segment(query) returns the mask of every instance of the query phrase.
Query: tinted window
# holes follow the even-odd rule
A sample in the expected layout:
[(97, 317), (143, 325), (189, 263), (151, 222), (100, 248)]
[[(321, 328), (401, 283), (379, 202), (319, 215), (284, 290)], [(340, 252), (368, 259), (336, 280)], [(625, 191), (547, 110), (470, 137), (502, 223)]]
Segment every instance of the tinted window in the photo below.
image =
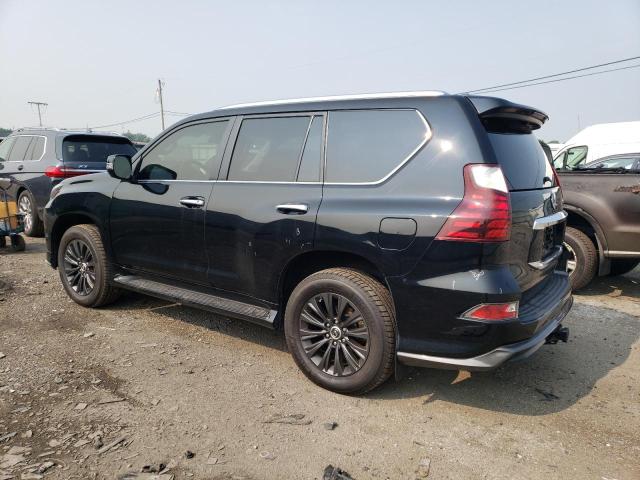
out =
[(533, 134), (495, 133), (487, 133), (499, 163), (511, 190), (536, 189), (550, 186), (553, 178), (553, 171), (550, 163), (539, 142)]
[(138, 177), (142, 180), (207, 180), (217, 176), (223, 153), (228, 121), (222, 121), (188, 126), (173, 133), (164, 139), (143, 157)]
[(27, 150), (31, 141), (31, 136), (17, 136), (14, 146), (10, 154), (9, 161), (22, 161), (24, 158)]
[(297, 181), (306, 182), (320, 181), (320, 174), (323, 130), (323, 116), (314, 116), (308, 132), (302, 157), (301, 159)]
[(62, 148), (63, 162), (68, 163), (92, 164), (91, 168), (105, 168), (107, 156), (114, 154), (134, 155), (136, 151), (127, 138), (117, 137), (109, 137), (86, 135), (72, 135), (64, 138)]
[(15, 137), (8, 137), (0, 143), (0, 161), (4, 161), (8, 160), (8, 156), (12, 146), (15, 141)]
[(31, 137), (31, 141), (27, 151), (24, 159), (29, 161), (34, 160), (40, 160), (44, 150), (44, 146), (45, 138), (38, 136)]
[(301, 116), (299, 117), (279, 117), (252, 119), (243, 119), (233, 153), (228, 178), (230, 180), (255, 181), (295, 181), (300, 156), (311, 117)]
[(404, 161), (424, 140), (427, 133), (427, 128), (417, 112), (412, 110), (370, 110), (368, 111), (352, 111), (330, 112), (328, 121), (327, 160), (326, 182), (356, 183), (378, 181), (385, 177)]
[(570, 148), (558, 155), (554, 161), (554, 164), (557, 169), (572, 169), (577, 167), (581, 164), (585, 162), (588, 151), (588, 148), (585, 146), (579, 146)]
[(31, 158), (34, 160), (39, 160), (42, 156), (44, 152), (45, 140), (45, 138), (41, 137), (36, 137), (35, 141), (33, 142), (32, 143), (32, 154)]

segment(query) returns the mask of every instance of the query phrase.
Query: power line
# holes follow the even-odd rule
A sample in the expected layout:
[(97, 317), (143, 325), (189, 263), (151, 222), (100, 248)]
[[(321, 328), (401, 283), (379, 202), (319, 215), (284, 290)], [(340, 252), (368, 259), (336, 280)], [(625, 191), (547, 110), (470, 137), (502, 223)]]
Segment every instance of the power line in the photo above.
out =
[(634, 65), (605, 70), (579, 75), (571, 76), (553, 80), (549, 80), (540, 82), (531, 83), (524, 85), (519, 85), (503, 88), (499, 88), (492, 90), (485, 90), (481, 92), (482, 94), (493, 93), (508, 90), (518, 89), (538, 85), (560, 82), (573, 79), (592, 76), (606, 73), (630, 69), (639, 68), (640, 64)]
[[(567, 71), (550, 75), (542, 76), (520, 81), (497, 85), (473, 90), (469, 90), (462, 93), (479, 93), (488, 90), (493, 90), (499, 88), (522, 84), (561, 76), (597, 68), (630, 61), (640, 59), (640, 55), (639, 56), (631, 57), (591, 66), (581, 68)], [(616, 70), (608, 70), (612, 72)]]
[(123, 125), (156, 117), (160, 115), (159, 111), (150, 114), (132, 119), (114, 123), (105, 125), (87, 127), (90, 129), (94, 129), (105, 128)]

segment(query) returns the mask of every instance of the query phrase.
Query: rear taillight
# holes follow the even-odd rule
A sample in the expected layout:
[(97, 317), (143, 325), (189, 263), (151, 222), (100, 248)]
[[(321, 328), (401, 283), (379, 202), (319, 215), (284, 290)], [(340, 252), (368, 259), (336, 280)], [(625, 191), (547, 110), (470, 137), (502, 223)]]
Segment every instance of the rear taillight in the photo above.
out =
[(552, 165), (553, 174), (554, 180), (554, 186), (561, 187), (560, 180), (556, 170), (554, 166)]
[(514, 302), (489, 304), (481, 304), (476, 306), (465, 312), (462, 316), (462, 318), (472, 320), (480, 320), (485, 321), (514, 319), (518, 317), (518, 301)]
[(67, 178), (81, 175), (91, 173), (86, 171), (67, 167), (63, 166), (50, 166), (45, 169), (45, 176), (52, 178)]
[(510, 200), (505, 178), (499, 165), (479, 164), (469, 164), (464, 167), (464, 196), (461, 202), (447, 220), (436, 237), (439, 240), (467, 241), (472, 242), (495, 242), (506, 241), (510, 239), (511, 218)]

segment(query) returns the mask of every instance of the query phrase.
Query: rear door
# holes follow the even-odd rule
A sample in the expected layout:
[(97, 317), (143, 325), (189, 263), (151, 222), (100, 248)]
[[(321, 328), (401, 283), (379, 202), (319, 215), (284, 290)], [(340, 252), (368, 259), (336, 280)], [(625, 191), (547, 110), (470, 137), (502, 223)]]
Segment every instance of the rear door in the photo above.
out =
[(532, 133), (514, 132), (504, 126), (496, 131), (489, 131), (488, 136), (497, 161), (500, 165), (506, 178), (510, 194), (512, 218), (511, 241), (495, 248), (487, 249), (483, 262), (501, 264), (508, 264), (522, 291), (527, 290), (547, 277), (554, 270), (561, 255), (565, 224), (561, 191), (556, 181), (552, 167), (537, 139)]
[(172, 278), (191, 283), (206, 284), (207, 261), (204, 234), (205, 207), (212, 193), (214, 184), (213, 180), (217, 178), (231, 123), (230, 118), (183, 125), (169, 132), (154, 145), (150, 147), (136, 163), (133, 182), (121, 182), (114, 193), (111, 205), (110, 224), (113, 249), (117, 263), (134, 270)]
[(323, 154), (325, 114), (321, 112), (295, 114), (248, 116), (238, 118), (233, 136), (233, 144), (223, 165), (221, 179), (217, 182), (212, 200), (207, 208), (205, 236), (209, 261), (208, 280), (215, 287), (276, 303), (278, 279), (288, 261), (313, 247), (316, 217), (322, 196), (321, 165)]

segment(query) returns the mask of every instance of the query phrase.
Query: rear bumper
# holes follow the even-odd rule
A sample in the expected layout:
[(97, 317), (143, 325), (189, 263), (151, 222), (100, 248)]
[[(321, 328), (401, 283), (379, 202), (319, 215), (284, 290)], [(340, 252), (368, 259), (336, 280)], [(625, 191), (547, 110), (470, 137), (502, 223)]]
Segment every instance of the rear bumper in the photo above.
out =
[(562, 321), (569, 311), (574, 300), (570, 294), (565, 296), (557, 307), (552, 310), (551, 318), (546, 320), (543, 327), (533, 336), (526, 340), (497, 347), (486, 353), (467, 358), (455, 358), (398, 351), (397, 358), (400, 363), (411, 366), (447, 369), (462, 369), (472, 371), (484, 371), (493, 369), (507, 362), (524, 359), (536, 352), (556, 330), (560, 328)]

